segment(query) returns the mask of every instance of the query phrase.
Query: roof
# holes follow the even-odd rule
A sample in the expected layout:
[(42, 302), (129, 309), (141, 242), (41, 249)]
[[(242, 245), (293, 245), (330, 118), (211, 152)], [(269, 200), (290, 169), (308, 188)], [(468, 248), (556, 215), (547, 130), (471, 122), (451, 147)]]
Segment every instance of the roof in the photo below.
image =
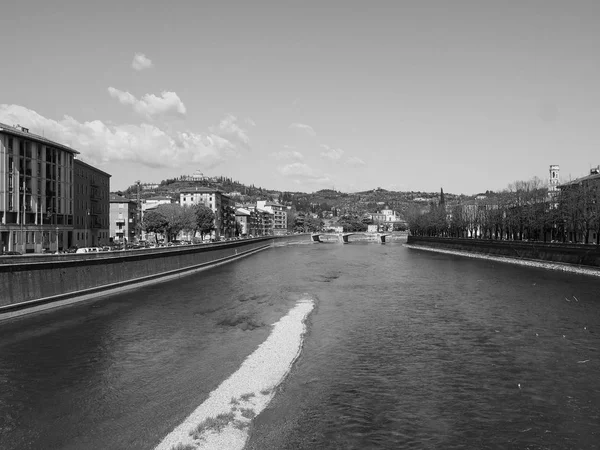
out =
[(87, 168), (91, 169), (108, 177), (111, 177), (112, 175), (105, 172), (87, 163), (86, 163), (79, 159), (74, 159), (74, 165), (81, 165)]
[(222, 195), (222, 191), (218, 190), (218, 189), (202, 187), (197, 187), (194, 189), (182, 189), (179, 191), (181, 194), (196, 193), (221, 193)]
[(592, 174), (564, 183), (563, 183), (558, 187), (569, 186), (593, 180), (600, 180), (600, 173), (590, 173)]
[(115, 194), (110, 194), (110, 202), (113, 203), (136, 203), (136, 201), (135, 200), (126, 198), (122, 196)]
[(237, 208), (235, 213), (236, 215), (245, 216), (249, 216), (251, 215), (250, 211), (247, 210), (243, 208)]
[(64, 150), (73, 154), (79, 154), (79, 152), (67, 146), (45, 138), (45, 137), (34, 134), (27, 131), (24, 131), (16, 127), (12, 126), (2, 123), (0, 123), (0, 132), (4, 132), (11, 135), (25, 138), (55, 147), (60, 148)]

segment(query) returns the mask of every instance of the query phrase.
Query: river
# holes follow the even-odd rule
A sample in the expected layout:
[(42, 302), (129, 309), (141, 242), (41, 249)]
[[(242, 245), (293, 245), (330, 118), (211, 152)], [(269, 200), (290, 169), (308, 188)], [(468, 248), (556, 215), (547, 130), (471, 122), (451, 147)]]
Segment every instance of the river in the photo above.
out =
[(600, 278), (403, 248), (401, 243), (354, 242), (350, 244), (308, 242), (274, 247), (247, 258), (183, 278), (0, 323), (0, 449), (153, 449), (193, 411), (269, 337), (271, 327), (308, 295), (315, 305), (308, 319), (303, 348), (289, 375), (277, 388), (268, 407), (252, 421), (246, 449), (485, 448), (597, 448), (600, 440)]

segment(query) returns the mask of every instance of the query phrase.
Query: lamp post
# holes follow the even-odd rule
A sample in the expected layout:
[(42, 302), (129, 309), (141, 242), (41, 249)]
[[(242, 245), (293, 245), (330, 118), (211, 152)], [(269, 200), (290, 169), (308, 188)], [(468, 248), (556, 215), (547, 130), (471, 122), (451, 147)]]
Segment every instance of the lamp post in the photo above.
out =
[(88, 209), (86, 209), (85, 224), (85, 247), (88, 247), (88, 223), (90, 214), (90, 210)]
[(58, 237), (59, 229), (57, 225), (56, 230), (56, 252), (58, 255), (59, 247), (59, 235)]

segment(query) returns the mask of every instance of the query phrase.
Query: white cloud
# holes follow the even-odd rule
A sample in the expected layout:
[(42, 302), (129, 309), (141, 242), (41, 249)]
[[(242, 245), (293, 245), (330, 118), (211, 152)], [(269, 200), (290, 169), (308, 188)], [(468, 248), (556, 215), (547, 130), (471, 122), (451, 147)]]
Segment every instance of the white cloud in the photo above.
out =
[(292, 149), (295, 147), (287, 145), (283, 145), (285, 150), (280, 151), (271, 153), (271, 156), (278, 160), (304, 160), (304, 154)]
[(346, 165), (357, 167), (366, 165), (366, 162), (361, 159), (361, 158), (354, 156), (353, 157), (349, 157), (345, 162)]
[(153, 64), (151, 60), (144, 55), (146, 54), (140, 53), (136, 53), (132, 61), (131, 66), (134, 70), (141, 71), (153, 67)]
[(238, 118), (228, 113), (220, 122), (218, 126), (210, 128), (210, 131), (243, 147), (248, 149), (250, 146), (250, 140), (247, 134), (247, 131), (238, 125)]
[(115, 98), (122, 104), (132, 106), (135, 111), (146, 118), (150, 118), (161, 115), (177, 115), (184, 116), (187, 112), (184, 104), (175, 92), (162, 91), (160, 98), (153, 94), (146, 94), (139, 100), (129, 92), (125, 92), (109, 86), (108, 91), (111, 97)]
[(322, 174), (316, 171), (307, 164), (299, 162), (295, 162), (278, 168), (278, 171), (284, 176), (293, 178), (296, 183), (325, 184), (329, 184), (331, 181), (327, 174)]
[(289, 128), (301, 130), (305, 132), (311, 136), (316, 136), (316, 133), (314, 129), (309, 125), (304, 124), (300, 123), (292, 123)]
[(333, 161), (341, 159), (344, 154), (344, 150), (337, 148), (339, 149), (332, 148), (324, 144), (321, 144), (321, 146), (325, 151), (321, 152), (320, 155), (323, 158), (333, 160)]
[(81, 159), (100, 165), (110, 162), (134, 162), (140, 165), (156, 168), (186, 168), (191, 165), (212, 168), (224, 163), (227, 158), (238, 155), (239, 147), (236, 143), (216, 133), (205, 134), (189, 132), (165, 131), (151, 124), (132, 125), (134, 124), (110, 125), (99, 120), (80, 122), (68, 115), (57, 121), (46, 118), (34, 111), (18, 105), (0, 104), (0, 121), (10, 125), (18, 123), (30, 129), (30, 133), (43, 134), (47, 138), (69, 146), (81, 152)]

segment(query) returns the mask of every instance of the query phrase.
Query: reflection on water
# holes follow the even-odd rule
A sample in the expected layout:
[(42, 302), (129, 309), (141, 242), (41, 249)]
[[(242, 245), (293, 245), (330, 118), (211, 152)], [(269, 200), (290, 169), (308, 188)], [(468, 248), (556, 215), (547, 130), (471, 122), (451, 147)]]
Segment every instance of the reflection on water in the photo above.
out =
[(407, 249), (394, 242), (385, 245), (357, 242), (349, 244), (313, 244), (278, 247), (193, 276), (0, 324), (0, 449), (54, 448), (81, 449), (152, 448), (202, 402), (269, 334), (270, 326), (286, 313), (305, 291), (317, 299), (302, 354), (272, 403), (255, 421), (249, 449), (352, 448), (595, 448), (600, 420), (600, 342), (597, 327), (600, 322), (599, 279)]

